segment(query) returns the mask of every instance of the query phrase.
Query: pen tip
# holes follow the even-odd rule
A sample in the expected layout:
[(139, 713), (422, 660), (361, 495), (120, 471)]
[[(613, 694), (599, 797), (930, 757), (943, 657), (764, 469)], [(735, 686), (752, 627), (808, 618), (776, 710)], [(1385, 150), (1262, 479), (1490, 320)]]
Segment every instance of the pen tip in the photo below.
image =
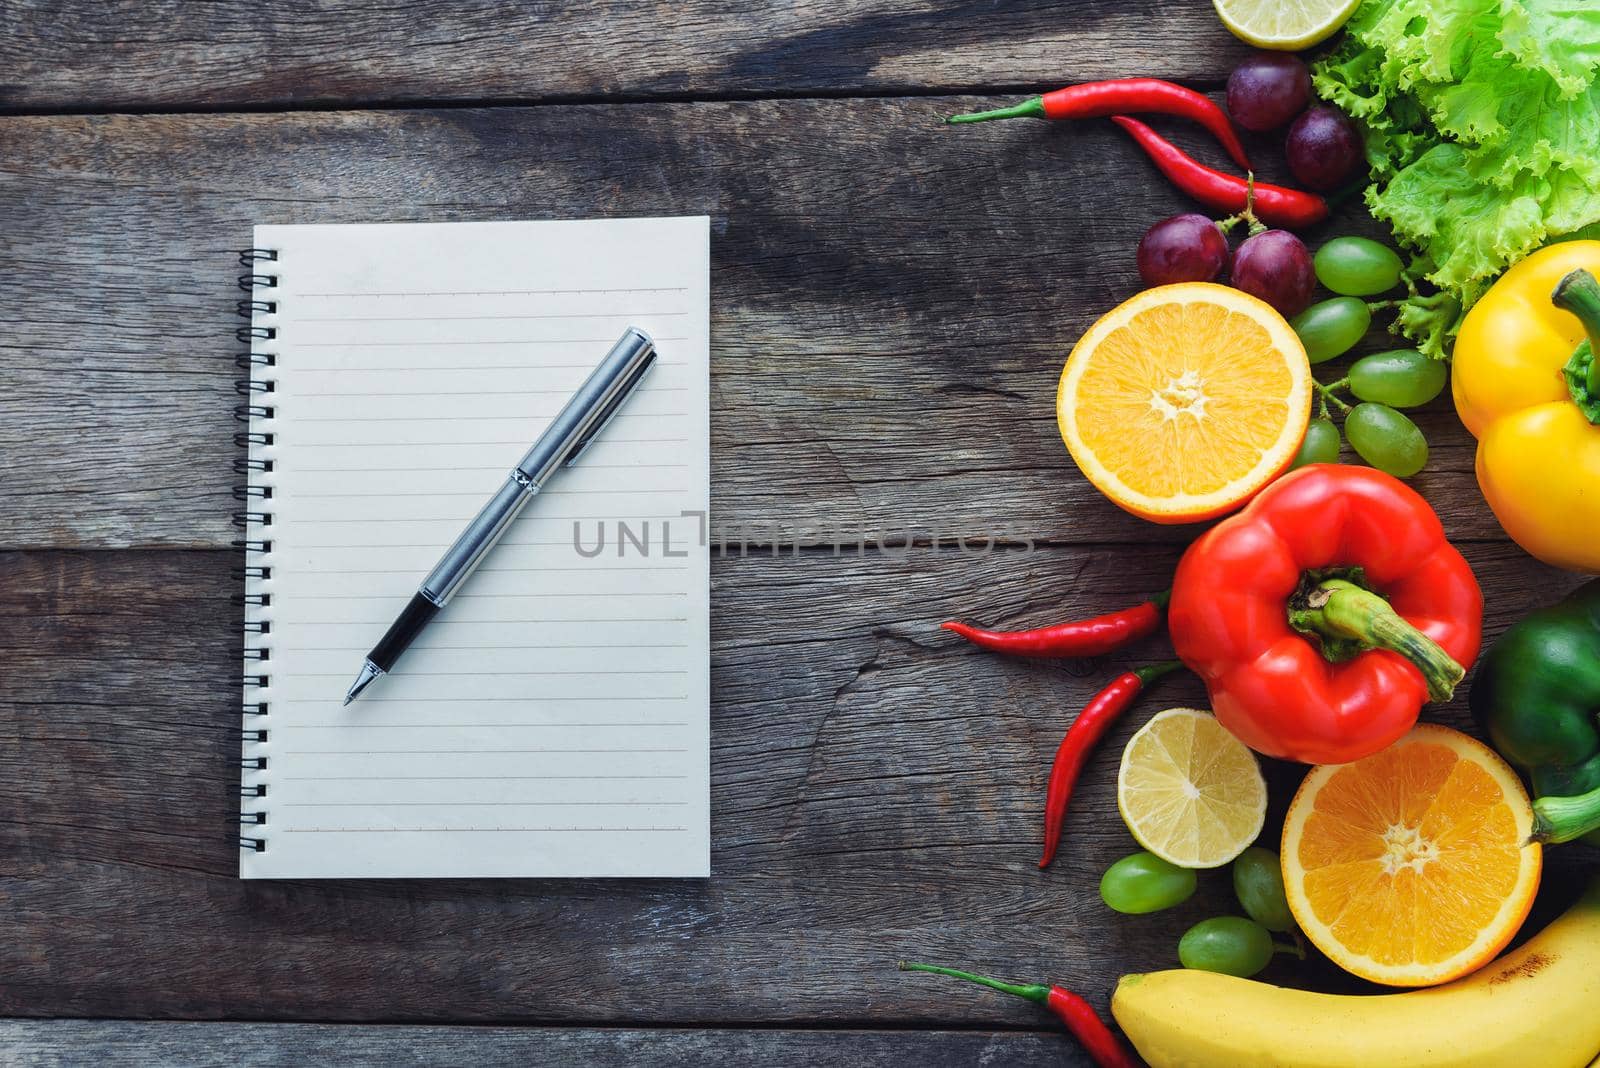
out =
[(347, 706), (369, 685), (377, 678), (385, 673), (368, 660), (345, 696), (343, 705)]

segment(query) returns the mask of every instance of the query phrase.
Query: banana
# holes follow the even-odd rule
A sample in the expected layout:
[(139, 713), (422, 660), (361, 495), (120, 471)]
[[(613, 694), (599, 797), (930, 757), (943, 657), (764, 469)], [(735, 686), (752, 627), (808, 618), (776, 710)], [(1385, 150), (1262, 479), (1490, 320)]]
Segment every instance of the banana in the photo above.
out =
[(1579, 902), (1518, 950), (1451, 984), (1391, 995), (1358, 996), (1311, 993), (1205, 971), (1175, 970), (1124, 976), (1112, 997), (1112, 1014), (1140, 1054), (1155, 1068), (1378, 1068), (1389, 1065), (1420, 1068), (1585, 1068), (1600, 1054), (1600, 878), (1596, 878)]

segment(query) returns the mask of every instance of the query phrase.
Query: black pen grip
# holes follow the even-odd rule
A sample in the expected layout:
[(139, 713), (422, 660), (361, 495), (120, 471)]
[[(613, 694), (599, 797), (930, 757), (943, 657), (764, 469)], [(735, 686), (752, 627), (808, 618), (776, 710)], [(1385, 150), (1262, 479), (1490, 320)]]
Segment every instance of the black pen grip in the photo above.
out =
[(388, 673), (400, 656), (426, 625), (441, 609), (433, 602), (419, 593), (412, 597), (409, 603), (368, 655), (368, 660), (376, 667)]

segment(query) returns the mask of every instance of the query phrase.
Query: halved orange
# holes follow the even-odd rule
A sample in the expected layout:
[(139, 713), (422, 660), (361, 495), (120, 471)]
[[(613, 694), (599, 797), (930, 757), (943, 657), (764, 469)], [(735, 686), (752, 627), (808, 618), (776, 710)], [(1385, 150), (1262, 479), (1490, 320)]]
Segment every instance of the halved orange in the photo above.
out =
[(1513, 937), (1530, 910), (1542, 870), (1542, 846), (1527, 842), (1534, 821), (1530, 801), (1517, 775), (1488, 747), (1459, 731), (1423, 724), (1386, 749), (1352, 764), (1312, 768), (1294, 797), (1285, 822), (1280, 856), (1289, 907), (1306, 936), (1333, 961), (1357, 976), (1392, 986), (1426, 986), (1453, 980), (1489, 962)]
[(1107, 313), (1085, 333), (1069, 355), (1058, 388), (1057, 417), (1062, 438), (1084, 475), (1114, 502), (1135, 515), (1163, 523), (1196, 522), (1234, 510), (1290, 465), (1300, 446), (1310, 417), (1313, 384), (1305, 348), (1283, 317), (1263, 301), (1240, 291), (1211, 283), (1182, 283), (1146, 290)]

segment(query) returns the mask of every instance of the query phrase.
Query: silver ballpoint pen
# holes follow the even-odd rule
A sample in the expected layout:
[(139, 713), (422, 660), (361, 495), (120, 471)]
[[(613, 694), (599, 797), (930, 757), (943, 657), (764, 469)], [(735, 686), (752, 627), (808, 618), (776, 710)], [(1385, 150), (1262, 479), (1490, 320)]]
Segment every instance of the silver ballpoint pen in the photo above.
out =
[(424, 579), (416, 594), (370, 653), (343, 701), (346, 706), (378, 678), (387, 673), (428, 622), (444, 607), (505, 532), (513, 520), (559, 468), (575, 463), (624, 403), (656, 360), (654, 341), (643, 330), (629, 327), (509, 474), (504, 485), (477, 514)]

